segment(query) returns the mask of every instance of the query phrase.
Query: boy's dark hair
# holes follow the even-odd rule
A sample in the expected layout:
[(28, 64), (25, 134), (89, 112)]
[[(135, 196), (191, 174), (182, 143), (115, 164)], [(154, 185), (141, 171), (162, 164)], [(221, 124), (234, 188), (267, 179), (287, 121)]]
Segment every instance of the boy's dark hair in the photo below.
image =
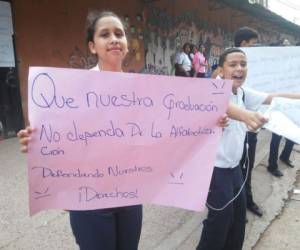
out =
[(187, 46), (188, 47), (191, 49), (191, 47), (190, 43), (186, 42), (183, 46), (182, 48), (184, 53), (185, 50)]
[(232, 53), (241, 53), (245, 55), (246, 55), (245, 52), (238, 48), (228, 48), (230, 49), (226, 49), (220, 56), (219, 61), (219, 66), (222, 67), (223, 67), (224, 63), (226, 60), (227, 55), (231, 54)]
[(109, 11), (105, 11), (93, 10), (95, 11), (90, 11), (88, 14), (86, 24), (86, 33), (87, 35), (86, 40), (87, 44), (89, 42), (93, 42), (94, 40), (94, 35), (96, 27), (96, 24), (98, 20), (104, 17), (114, 17), (120, 20), (124, 28), (125, 33), (127, 29), (127, 28), (126, 24), (123, 19), (113, 12)]
[(234, 33), (234, 41), (235, 47), (240, 47), (242, 42), (244, 41), (248, 41), (252, 39), (258, 39), (258, 32), (250, 27), (245, 26), (240, 28)]
[(280, 46), (280, 43), (276, 42), (273, 42), (268, 45), (271, 47), (273, 47)]

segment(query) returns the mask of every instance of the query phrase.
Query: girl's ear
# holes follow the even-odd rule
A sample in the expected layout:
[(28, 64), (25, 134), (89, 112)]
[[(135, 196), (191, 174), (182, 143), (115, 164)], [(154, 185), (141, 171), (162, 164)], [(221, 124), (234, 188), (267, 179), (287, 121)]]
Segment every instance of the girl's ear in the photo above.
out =
[(96, 54), (95, 46), (94, 42), (90, 41), (89, 40), (88, 45), (89, 49), (92, 54)]

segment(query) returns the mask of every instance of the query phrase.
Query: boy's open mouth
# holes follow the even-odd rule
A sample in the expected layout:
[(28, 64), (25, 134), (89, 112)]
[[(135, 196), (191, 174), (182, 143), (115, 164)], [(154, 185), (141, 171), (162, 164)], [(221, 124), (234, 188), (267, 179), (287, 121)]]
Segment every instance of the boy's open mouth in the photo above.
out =
[(240, 75), (242, 76), (238, 75), (234, 75), (233, 74), (232, 79), (237, 80), (243, 80), (244, 78), (244, 76)]

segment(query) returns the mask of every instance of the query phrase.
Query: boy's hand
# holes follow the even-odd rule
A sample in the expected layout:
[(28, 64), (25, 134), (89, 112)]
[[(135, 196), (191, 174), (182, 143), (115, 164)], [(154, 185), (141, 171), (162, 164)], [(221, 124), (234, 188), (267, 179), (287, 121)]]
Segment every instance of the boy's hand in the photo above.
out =
[(20, 149), (21, 152), (26, 153), (28, 152), (28, 145), (31, 139), (31, 137), (30, 136), (33, 131), (33, 129), (29, 126), (24, 129), (20, 130), (17, 134), (17, 135), (19, 139), (20, 144), (22, 145)]
[(267, 122), (268, 122), (268, 119), (264, 117), (259, 113), (258, 112), (246, 111), (243, 121), (246, 125), (248, 129), (249, 130), (253, 132), (254, 132), (261, 127)]

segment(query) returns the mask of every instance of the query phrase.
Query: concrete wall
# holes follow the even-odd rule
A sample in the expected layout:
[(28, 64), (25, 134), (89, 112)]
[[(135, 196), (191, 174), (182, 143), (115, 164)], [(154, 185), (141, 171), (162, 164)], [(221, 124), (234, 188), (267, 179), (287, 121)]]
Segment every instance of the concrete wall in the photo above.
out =
[(165, 0), (153, 1), (129, 0), (125, 1), (115, 0), (86, 0), (82, 1), (66, 0), (12, 0), (17, 55), (22, 101), (25, 117), (27, 119), (27, 84), (28, 70), (30, 66), (42, 66), (88, 68), (93, 64), (94, 60), (87, 52), (85, 41), (85, 21), (88, 11), (92, 9), (102, 9), (111, 10), (126, 18), (129, 24), (130, 40), (129, 38), (130, 51), (124, 63), (125, 71), (161, 74), (173, 74), (173, 65), (175, 54), (185, 42), (191, 42), (195, 44), (204, 43), (207, 49), (210, 64), (219, 56), (223, 49), (231, 45), (232, 33), (240, 26), (247, 25), (257, 29), (261, 35), (261, 42), (268, 43), (277, 41), (282, 36), (288, 37), (293, 42), (293, 37), (285, 35), (283, 30), (276, 30), (276, 27), (240, 12), (214, 4), (213, 0)]

